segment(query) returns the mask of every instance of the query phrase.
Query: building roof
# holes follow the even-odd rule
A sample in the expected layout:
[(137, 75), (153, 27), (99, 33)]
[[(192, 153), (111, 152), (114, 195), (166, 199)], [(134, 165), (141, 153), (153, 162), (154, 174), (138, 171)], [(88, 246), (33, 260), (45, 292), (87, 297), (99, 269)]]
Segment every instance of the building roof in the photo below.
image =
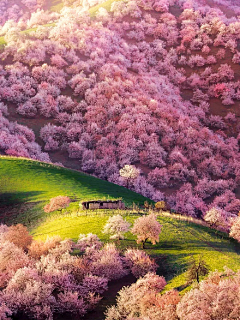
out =
[(122, 202), (122, 200), (120, 199), (114, 199), (116, 200), (112, 199), (107, 199), (109, 200), (94, 200), (82, 201), (82, 204), (89, 203), (111, 203)]

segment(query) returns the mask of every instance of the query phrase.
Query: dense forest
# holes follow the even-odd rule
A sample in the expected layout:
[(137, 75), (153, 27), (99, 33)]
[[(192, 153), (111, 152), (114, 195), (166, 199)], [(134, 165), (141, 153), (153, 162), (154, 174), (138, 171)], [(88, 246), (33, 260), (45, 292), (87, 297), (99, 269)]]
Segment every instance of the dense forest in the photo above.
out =
[[(240, 5), (238, 0), (50, 0), (0, 0), (0, 155), (28, 158), (83, 172), (124, 187), (164, 205), (173, 212), (203, 220), (212, 227), (230, 234), (236, 240), (240, 240), (240, 125)], [(167, 283), (165, 279), (155, 274), (156, 267), (154, 260), (142, 251), (123, 252), (114, 244), (103, 244), (96, 235), (81, 235), (77, 244), (57, 238), (37, 243), (22, 225), (12, 226), (0, 225), (0, 285), (3, 290), (0, 294), (0, 320), (24, 310), (31, 319), (52, 319), (54, 313), (67, 313), (76, 310), (81, 317), (100, 301), (99, 294), (107, 291), (107, 282), (130, 273), (140, 279), (120, 291), (115, 305), (107, 310), (106, 320), (186, 320), (199, 319), (214, 320), (239, 319), (239, 273), (228, 269), (211, 274), (182, 298), (175, 289), (159, 295)], [(158, 242), (161, 226), (148, 207), (152, 221), (141, 223), (136, 235), (149, 224), (149, 232), (156, 231), (152, 244)], [(74, 249), (80, 250), (82, 257), (74, 256)], [(24, 236), (24, 244), (15, 240)], [(6, 260), (7, 252), (13, 256)], [(81, 236), (85, 245), (80, 246)], [(117, 275), (111, 275), (114, 268)], [(28, 287), (22, 287), (25, 281)]]
[(229, 215), (237, 213), (240, 209), (239, 192), (240, 167), (239, 162), (239, 101), (240, 97), (239, 78), (240, 67), (239, 38), (240, 23), (237, 15), (240, 8), (229, 1), (176, 1), (172, 0), (150, 1), (120, 1), (111, 3), (109, 9), (95, 1), (66, 1), (60, 13), (45, 11), (46, 2), (33, 0), (16, 3), (1, 1), (3, 14), (1, 18), (2, 49), (1, 82), (0, 94), (1, 102), (1, 125), (0, 148), (4, 154), (55, 162), (80, 170), (121, 185), (125, 184), (118, 171), (126, 165), (134, 165), (142, 171), (129, 187), (136, 191), (155, 200), (166, 199), (172, 209), (193, 216), (203, 216), (209, 207), (218, 206)]

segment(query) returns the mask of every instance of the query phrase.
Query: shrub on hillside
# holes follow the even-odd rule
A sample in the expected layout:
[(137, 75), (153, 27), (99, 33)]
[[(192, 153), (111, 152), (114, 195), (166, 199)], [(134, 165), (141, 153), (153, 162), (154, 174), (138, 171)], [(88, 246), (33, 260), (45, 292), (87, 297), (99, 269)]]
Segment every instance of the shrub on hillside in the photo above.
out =
[(44, 206), (44, 211), (47, 213), (49, 213), (57, 210), (61, 210), (69, 206), (69, 205), (71, 201), (69, 197), (65, 196), (58, 196), (50, 199), (50, 203)]
[(165, 201), (159, 201), (155, 203), (155, 210), (156, 208), (159, 212), (159, 210), (163, 210), (166, 209), (166, 205)]
[(7, 241), (8, 241), (25, 250), (26, 250), (31, 243), (32, 241), (32, 237), (29, 233), (26, 227), (21, 224), (16, 224), (18, 225), (13, 225), (8, 228), (7, 232), (4, 233), (4, 240)]

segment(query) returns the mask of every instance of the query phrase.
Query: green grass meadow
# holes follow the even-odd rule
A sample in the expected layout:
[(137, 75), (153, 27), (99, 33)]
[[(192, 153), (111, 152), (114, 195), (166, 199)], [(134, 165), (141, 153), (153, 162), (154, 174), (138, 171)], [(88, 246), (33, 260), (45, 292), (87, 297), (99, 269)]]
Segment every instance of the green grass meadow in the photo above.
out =
[(68, 212), (77, 211), (79, 208), (79, 201), (83, 200), (102, 199), (115, 199), (121, 197), (127, 206), (131, 206), (133, 203), (141, 205), (148, 199), (140, 195), (125, 188), (94, 177), (80, 172), (32, 160), (7, 157), (0, 157), (0, 207), (6, 206), (17, 205), (21, 208), (21, 213), (16, 216), (11, 214), (6, 217), (8, 223), (13, 223), (20, 222), (26, 224), (29, 219), (32, 223), (49, 215), (44, 213), (43, 208), (51, 198), (60, 195), (69, 196), (73, 202), (69, 205)]
[[(186, 280), (186, 272), (190, 258), (193, 257), (197, 259), (201, 256), (207, 263), (211, 271), (218, 270), (223, 270), (224, 265), (236, 272), (240, 267), (240, 261), (239, 257), (240, 245), (230, 238), (225, 234), (206, 227), (168, 217), (159, 216), (158, 219), (162, 226), (159, 242), (155, 245), (147, 243), (145, 251), (153, 257), (154, 257), (159, 265), (158, 273), (166, 278), (168, 283), (166, 290), (175, 288), (183, 292), (189, 290), (189, 286), (185, 288)], [(47, 236), (59, 235), (63, 238), (71, 238), (76, 242), (80, 233), (86, 234), (90, 232), (98, 235), (102, 241), (109, 241), (109, 237), (101, 232), (108, 218), (112, 215), (118, 212), (104, 211), (99, 210), (88, 214), (81, 213), (62, 216), (60, 215), (51, 217), (31, 231), (34, 239), (45, 240)], [(120, 248), (124, 249), (128, 247), (141, 247), (136, 244), (135, 238), (130, 232), (126, 234), (125, 239), (120, 242)], [(133, 224), (135, 219), (139, 217), (141, 214), (132, 213), (128, 211), (126, 214), (122, 213), (126, 219)]]
[[(120, 212), (132, 225), (135, 219), (142, 215), (143, 211), (128, 209), (124, 210), (107, 210), (85, 211), (80, 210), (78, 204), (81, 199), (110, 198), (117, 198), (122, 197), (124, 202), (130, 206), (133, 202), (141, 204), (147, 199), (127, 189), (79, 172), (36, 161), (9, 157), (0, 157), (0, 219), (7, 224), (21, 222), (28, 226), (31, 233), (35, 239), (44, 240), (49, 236), (60, 235), (63, 239), (70, 238), (76, 242), (80, 233), (93, 233), (98, 235), (101, 240), (109, 242), (109, 237), (101, 232), (109, 216)], [(158, 274), (164, 276), (168, 283), (166, 289), (176, 288), (182, 293), (191, 288), (186, 285), (186, 271), (191, 257), (199, 258), (201, 256), (207, 263), (211, 271), (220, 270), (225, 266), (235, 271), (240, 269), (240, 261), (239, 257), (240, 245), (235, 240), (231, 239), (224, 233), (191, 222), (180, 220), (175, 217), (169, 217), (159, 214), (158, 220), (162, 226), (162, 230), (159, 241), (156, 245), (146, 244), (146, 252), (156, 259), (159, 266)], [(50, 214), (43, 213), (43, 206), (53, 197), (58, 195), (66, 195), (76, 200), (67, 208), (61, 212), (54, 212)], [(134, 236), (129, 232), (120, 243), (120, 248), (124, 249), (128, 247), (140, 247), (136, 243)]]

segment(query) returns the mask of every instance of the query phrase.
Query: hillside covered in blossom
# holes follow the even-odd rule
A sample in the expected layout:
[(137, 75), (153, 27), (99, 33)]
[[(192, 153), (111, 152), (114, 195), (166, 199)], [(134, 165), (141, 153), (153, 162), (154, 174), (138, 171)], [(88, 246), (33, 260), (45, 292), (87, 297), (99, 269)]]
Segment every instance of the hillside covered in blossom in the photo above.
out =
[[(49, 1), (29, 0), (8, 1), (2, 0), (0, 4), (0, 40), (1, 44), (0, 89), (0, 154), (25, 157), (58, 164), (79, 170), (127, 187), (155, 201), (164, 200), (172, 210), (201, 219), (209, 209), (217, 206), (228, 219), (240, 211), (240, 156), (239, 151), (240, 105), (240, 7), (237, 0), (126, 0), (122, 1), (80, 0)], [(126, 165), (133, 165), (142, 172), (127, 185), (118, 171)]]

